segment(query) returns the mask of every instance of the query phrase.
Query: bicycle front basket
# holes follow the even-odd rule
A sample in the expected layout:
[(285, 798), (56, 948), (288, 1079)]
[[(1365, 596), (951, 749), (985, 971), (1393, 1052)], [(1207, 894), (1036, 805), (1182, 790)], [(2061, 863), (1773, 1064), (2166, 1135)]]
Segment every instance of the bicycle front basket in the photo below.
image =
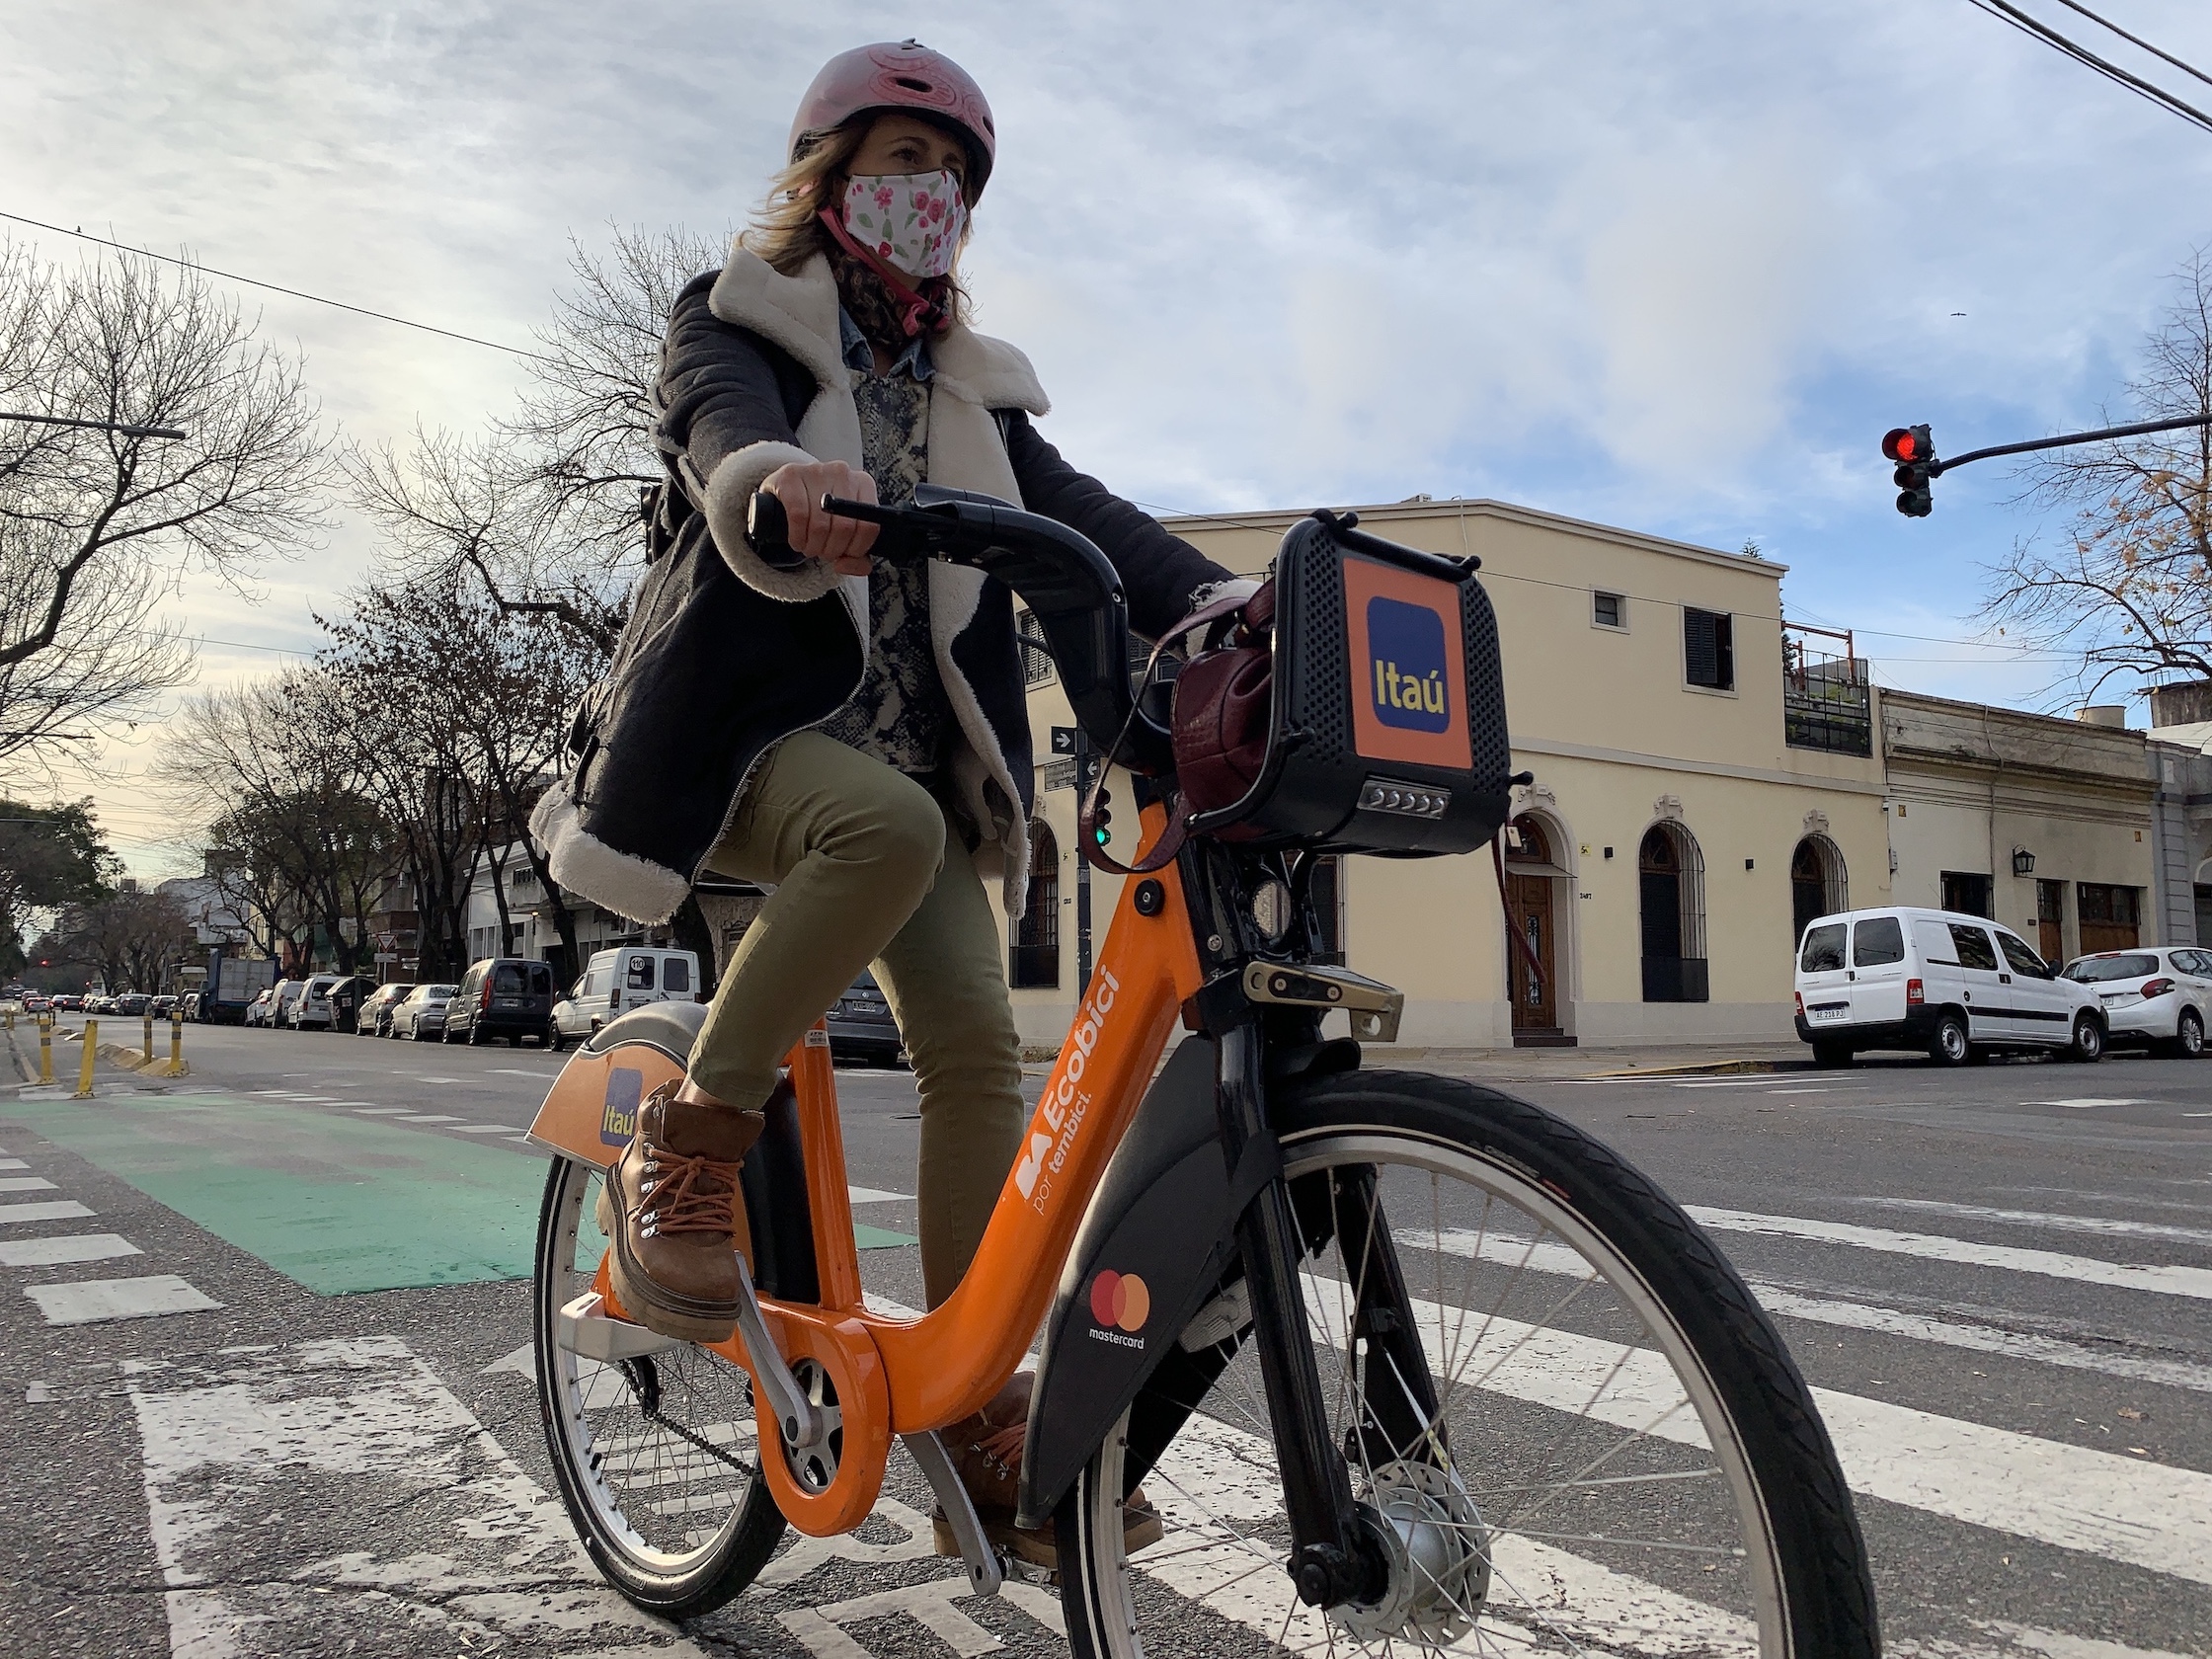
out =
[(1511, 766), (1495, 616), (1470, 560), (1464, 563), (1382, 540), (1318, 513), (1290, 528), (1275, 557), (1274, 679), (1267, 753), (1260, 774), (1240, 801), (1191, 819), (1194, 832), (1237, 827), (1236, 839), (1278, 844), (1296, 841), (1346, 851), (1448, 854), (1469, 851), (1489, 841), (1508, 816)]

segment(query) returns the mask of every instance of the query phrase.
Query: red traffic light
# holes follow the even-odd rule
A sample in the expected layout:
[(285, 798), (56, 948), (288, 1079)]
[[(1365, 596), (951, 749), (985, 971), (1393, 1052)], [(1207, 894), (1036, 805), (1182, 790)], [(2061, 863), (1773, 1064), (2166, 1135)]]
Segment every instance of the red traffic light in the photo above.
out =
[(1880, 449), (1887, 460), (1899, 463), (1922, 461), (1930, 459), (1933, 451), (1928, 427), (1892, 429), (1883, 436)]

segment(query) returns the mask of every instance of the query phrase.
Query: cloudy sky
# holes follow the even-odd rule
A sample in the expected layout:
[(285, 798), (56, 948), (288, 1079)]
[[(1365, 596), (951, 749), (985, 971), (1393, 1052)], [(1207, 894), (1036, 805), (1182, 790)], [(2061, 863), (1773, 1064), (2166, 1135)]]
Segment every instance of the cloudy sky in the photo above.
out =
[[(1993, 465), (1940, 481), (1933, 519), (1900, 519), (1875, 442), (1889, 425), (1927, 419), (1947, 452), (2125, 417), (2124, 386), (2175, 265), (2211, 234), (2212, 138), (1956, 0), (1740, 0), (1363, 5), (984, 0), (919, 10), (838, 0), (339, 4), (324, 0), (12, 0), (0, 13), (0, 209), (518, 346), (547, 309), (572, 235), (596, 245), (614, 224), (723, 231), (754, 205), (813, 69), (845, 45), (914, 34), (966, 63), (993, 101), (1003, 144), (970, 265), (984, 328), (1024, 346), (1058, 404), (1048, 431), (1070, 456), (1147, 505), (1202, 511), (1485, 495), (1786, 561), (1789, 614), (1857, 628), (1887, 682), (2033, 707), (2057, 706), (2059, 667), (1977, 650), (1983, 567), (2036, 528)], [(426, 423), (466, 428), (506, 408), (521, 378), (513, 356), (245, 289), (270, 335), (299, 347), (331, 420), (369, 440)], [(357, 579), (374, 546), (342, 525), (323, 554), (272, 570), (251, 601), (213, 588), (182, 595), (211, 681), (262, 672), (316, 641), (308, 613)], [(94, 789), (122, 848), (148, 872), (175, 864), (164, 817), (132, 782), (160, 739), (153, 727), (108, 746)], [(2183, 57), (2212, 67), (2212, 11), (2199, 0), (2098, 0), (2111, 18)], [(2022, 3), (2134, 67), (2147, 61), (2051, 0)], [(80, 257), (70, 238), (0, 224), (56, 260)]]

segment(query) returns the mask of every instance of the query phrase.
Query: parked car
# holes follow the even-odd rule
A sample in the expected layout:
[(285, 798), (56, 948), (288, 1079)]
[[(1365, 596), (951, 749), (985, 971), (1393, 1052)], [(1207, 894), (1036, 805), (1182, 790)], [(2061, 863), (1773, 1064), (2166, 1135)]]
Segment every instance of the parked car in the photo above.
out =
[(167, 1019), (178, 1005), (179, 998), (175, 994), (164, 993), (155, 995), (151, 1001), (150, 1010), (157, 1019)]
[(828, 1013), (827, 1021), (832, 1057), (867, 1064), (895, 1066), (903, 1055), (902, 1040), (888, 1001), (871, 972), (865, 969)]
[(264, 1023), (274, 1028), (289, 1026), (291, 1011), (305, 991), (307, 982), (291, 980), (278, 982), (275, 989), (275, 994)]
[(2212, 1010), (2212, 952), (2186, 948), (2156, 947), (2130, 951), (2100, 952), (2075, 959), (2062, 970), (2066, 979), (2094, 989), (2100, 1002), (2113, 1046), (2144, 1046), (2170, 1056), (2194, 1059), (2205, 1053), (2207, 1012)]
[(457, 988), (451, 985), (417, 985), (391, 1010), (388, 1023), (390, 1036), (418, 1041), (434, 1040), (442, 1035), (448, 1004)]
[(552, 1010), (551, 1046), (558, 1049), (573, 1041), (587, 1040), (603, 1024), (625, 1010), (664, 1000), (692, 1000), (701, 986), (697, 958), (693, 952), (653, 947), (625, 946), (595, 952), (588, 961), (586, 971)]
[(384, 1038), (391, 1035), (391, 1019), (394, 1008), (415, 988), (413, 983), (389, 983), (376, 988), (365, 995), (356, 1010), (355, 1030), (356, 1035)]
[(329, 1030), (333, 1015), (329, 997), (331, 990), (342, 982), (343, 976), (332, 974), (317, 974), (303, 982), (300, 993), (286, 1008), (283, 1023), (293, 1030), (316, 1029)]
[(248, 1028), (265, 1025), (269, 1022), (276, 1000), (276, 990), (274, 986), (260, 991), (247, 1006), (241, 1023)]
[(527, 1037), (551, 1047), (554, 989), (551, 966), (544, 962), (518, 958), (486, 959), (472, 965), (448, 1005), (443, 1036), (445, 1043), (466, 1042), (472, 1045), (503, 1037), (515, 1048)]
[(115, 999), (117, 1005), (113, 1011), (119, 1015), (136, 1018), (144, 1015), (149, 1011), (151, 998), (147, 993), (125, 993)]
[(22, 999), (22, 1008), (28, 1014), (39, 1014), (52, 1011), (52, 1003), (50, 998), (38, 992), (34, 991), (25, 993)]
[(179, 999), (178, 1008), (188, 1023), (198, 1023), (200, 1016), (199, 1011), (202, 992), (198, 991), (184, 993)]
[(1823, 1066), (1849, 1066), (1856, 1053), (1876, 1049), (1917, 1049), (1939, 1065), (1959, 1065), (2001, 1052), (2050, 1052), (2067, 1059), (2093, 1063), (2102, 1057), (2107, 1035), (2106, 1016), (2094, 989), (2060, 976), (2014, 933), (1982, 917), (1934, 909), (1897, 908), (1828, 915), (1808, 923), (1801, 941), (1795, 972), (1796, 1029)]
[(50, 1007), (56, 1011), (82, 1011), (86, 999), (82, 993), (57, 993), (50, 998)]

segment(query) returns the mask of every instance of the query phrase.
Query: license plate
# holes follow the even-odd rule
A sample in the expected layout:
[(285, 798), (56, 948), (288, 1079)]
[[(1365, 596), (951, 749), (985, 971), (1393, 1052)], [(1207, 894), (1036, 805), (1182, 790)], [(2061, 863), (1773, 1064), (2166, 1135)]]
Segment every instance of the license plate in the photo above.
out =
[(1830, 1023), (1843, 1021), (1848, 1017), (1850, 1010), (1847, 1005), (1808, 1007), (1807, 1014), (1809, 1023)]

